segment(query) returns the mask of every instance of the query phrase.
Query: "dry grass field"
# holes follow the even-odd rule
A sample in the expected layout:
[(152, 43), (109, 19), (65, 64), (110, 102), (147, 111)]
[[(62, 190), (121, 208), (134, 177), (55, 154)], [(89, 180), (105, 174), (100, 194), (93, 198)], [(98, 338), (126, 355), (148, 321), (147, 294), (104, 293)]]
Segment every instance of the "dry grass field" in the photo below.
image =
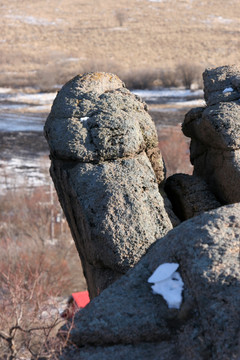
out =
[(1, 0), (0, 7), (1, 20), (0, 25), (0, 47), (1, 53), (0, 86), (13, 85), (35, 85), (41, 82), (45, 84), (62, 83), (75, 74), (90, 70), (113, 71), (121, 76), (124, 72), (143, 71), (157, 69), (170, 69), (175, 68), (180, 64), (195, 64), (202, 68), (237, 63), (239, 59), (240, 37), (240, 0), (167, 0), (153, 1), (147, 0), (49, 0)]

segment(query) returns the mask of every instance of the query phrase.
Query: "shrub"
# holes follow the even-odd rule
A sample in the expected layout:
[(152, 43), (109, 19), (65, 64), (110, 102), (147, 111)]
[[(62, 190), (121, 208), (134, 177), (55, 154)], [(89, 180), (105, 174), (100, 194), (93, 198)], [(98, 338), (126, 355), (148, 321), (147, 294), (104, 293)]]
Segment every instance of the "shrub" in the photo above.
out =
[(173, 69), (164, 69), (160, 71), (160, 77), (159, 75), (160, 81), (160, 86), (165, 87), (175, 87), (179, 86), (179, 78), (178, 78), (175, 70)]
[(152, 69), (150, 69), (146, 68), (148, 69), (143, 69), (132, 71), (122, 74), (121, 78), (124, 82), (127, 88), (132, 89), (150, 89), (155, 87), (155, 84), (158, 78), (159, 73), (158, 70)]
[(1, 196), (0, 217), (1, 226), (0, 233), (1, 250), (0, 255), (0, 353), (3, 358), (15, 359), (20, 358), (37, 358), (45, 356), (58, 359), (57, 354), (65, 344), (56, 337), (57, 331), (63, 323), (59, 313), (59, 303), (72, 292), (86, 289), (86, 285), (82, 275), (80, 261), (68, 228), (65, 224), (57, 229), (56, 223), (55, 236), (57, 235), (57, 241), (53, 242), (49, 241), (51, 237), (51, 215), (59, 212), (59, 205), (56, 198), (56, 194), (53, 194), (53, 202), (49, 201), (48, 188), (41, 187), (30, 191), (10, 191)]
[(201, 84), (201, 70), (199, 66), (195, 64), (186, 63), (182, 63), (177, 66), (176, 71), (177, 77), (179, 78), (180, 82), (180, 84), (184, 86), (185, 88), (190, 89), (193, 84), (196, 83), (197, 83), (198, 87), (202, 87)]
[(55, 253), (47, 257), (36, 249), (34, 250), (19, 246), (14, 248), (9, 244), (4, 244), (4, 250), (1, 255), (0, 276), (1, 295), (0, 298), (0, 353), (8, 358), (16, 359), (21, 356), (37, 358), (45, 353), (46, 347), (51, 347), (51, 351), (59, 351), (60, 344), (56, 338), (56, 333), (58, 329), (63, 323), (60, 318), (56, 298), (60, 293), (61, 286), (65, 286), (67, 269), (67, 265), (65, 261), (54, 261)]

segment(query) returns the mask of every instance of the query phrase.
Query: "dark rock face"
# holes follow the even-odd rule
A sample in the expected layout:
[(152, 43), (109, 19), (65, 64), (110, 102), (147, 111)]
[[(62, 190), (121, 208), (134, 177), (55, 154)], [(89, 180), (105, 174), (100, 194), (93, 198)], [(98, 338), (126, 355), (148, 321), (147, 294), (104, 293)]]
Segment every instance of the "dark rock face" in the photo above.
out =
[(155, 126), (146, 110), (146, 105), (137, 97), (128, 91), (117, 76), (103, 73), (92, 73), (74, 78), (64, 86), (57, 96), (45, 125), (45, 135), (49, 145), (52, 163), (50, 172), (80, 255), (91, 298), (97, 295), (106, 287), (138, 262), (151, 244), (164, 235), (173, 227), (164, 206), (164, 201), (158, 188), (163, 182), (165, 174), (163, 161), (158, 149), (158, 141)]
[[(134, 360), (138, 359), (149, 360), (162, 360), (166, 359), (171, 360), (181, 360), (177, 351), (176, 353), (176, 344), (172, 343), (169, 341), (163, 341), (159, 343), (153, 343), (129, 344), (109, 345), (105, 347), (103, 346), (84, 346), (81, 350), (75, 346), (71, 347), (65, 352), (61, 358), (63, 360), (112, 360), (116, 358), (119, 360)], [(198, 360), (200, 357), (194, 359)]]
[(236, 66), (221, 66), (221, 67), (209, 69), (206, 69), (203, 74), (204, 86), (204, 96), (207, 106), (211, 106), (220, 102), (227, 102), (236, 100), (240, 98), (240, 68)]
[(236, 203), (240, 201), (240, 102), (239, 71), (234, 67), (221, 67), (216, 69), (206, 70), (203, 76), (205, 89), (204, 87), (205, 98), (208, 106), (205, 108), (199, 108), (191, 110), (186, 114), (182, 129), (184, 134), (192, 139), (190, 148), (191, 156), (191, 161), (194, 166), (194, 174), (204, 179), (209, 185), (211, 190), (222, 204)]
[(181, 174), (174, 174), (167, 179), (165, 185), (165, 190), (168, 196), (171, 201), (174, 211), (178, 218), (183, 221), (200, 214), (205, 211), (206, 211), (220, 207), (221, 205), (210, 190), (206, 182), (202, 179), (198, 177), (193, 175)]
[[(136, 266), (105, 290), (77, 315), (70, 339), (79, 349), (67, 349), (61, 359), (93, 359), (97, 357), (103, 359), (110, 359), (113, 354), (118, 354), (119, 358), (124, 358), (129, 350), (128, 359), (146, 359), (146, 353), (149, 352), (149, 359), (177, 359), (182, 360), (203, 359), (218, 360), (237, 359), (239, 354), (238, 342), (239, 338), (240, 294), (239, 242), (240, 238), (240, 204), (226, 206), (210, 211), (186, 221), (181, 224), (155, 243)], [(168, 262), (177, 262), (184, 283), (183, 300), (180, 309), (169, 309), (167, 304), (161, 295), (153, 294), (150, 285), (147, 281), (152, 272), (161, 264)]]

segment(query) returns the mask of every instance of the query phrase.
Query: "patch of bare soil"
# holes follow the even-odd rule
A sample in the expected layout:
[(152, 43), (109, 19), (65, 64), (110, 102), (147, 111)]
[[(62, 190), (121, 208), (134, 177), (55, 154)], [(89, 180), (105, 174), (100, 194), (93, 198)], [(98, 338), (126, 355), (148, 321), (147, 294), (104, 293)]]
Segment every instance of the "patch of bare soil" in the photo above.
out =
[(61, 0), (37, 0), (33, 1), (25, 0), (2, 0), (0, 6), (0, 32), (1, 60), (0, 85), (36, 85), (47, 86), (54, 83), (62, 83), (75, 74), (90, 70), (102, 70), (115, 72), (120, 74), (124, 71), (154, 68), (175, 68), (179, 63), (198, 64), (203, 69), (208, 66), (216, 66), (237, 63), (238, 59), (240, 41), (239, 37), (240, 29), (240, 0), (164, 0), (160, 1), (138, 0), (87, 0)]

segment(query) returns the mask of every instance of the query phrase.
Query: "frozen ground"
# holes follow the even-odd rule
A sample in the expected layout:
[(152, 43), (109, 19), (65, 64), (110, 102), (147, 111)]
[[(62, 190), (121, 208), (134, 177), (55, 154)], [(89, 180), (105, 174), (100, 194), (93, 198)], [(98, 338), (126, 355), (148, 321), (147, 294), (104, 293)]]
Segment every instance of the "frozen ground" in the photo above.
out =
[(170, 89), (150, 90), (133, 90), (133, 93), (141, 97), (145, 101), (151, 104), (158, 104), (160, 109), (162, 105), (167, 104), (171, 104), (172, 108), (182, 106), (195, 106), (196, 103), (198, 107), (205, 104), (203, 97), (203, 90), (198, 90), (194, 91), (190, 90), (175, 88)]
[[(19, 93), (9, 88), (0, 88), (0, 132), (25, 131), (42, 131), (47, 115), (50, 111), (51, 105), (56, 95), (56, 92), (48, 93)], [(181, 108), (186, 108), (194, 106), (204, 106), (203, 91), (201, 90), (194, 91), (182, 89), (176, 89), (149, 90), (134, 90), (133, 93), (139, 96), (150, 105), (150, 111), (161, 112), (174, 112)]]
[[(57, 93), (29, 93), (19, 92), (10, 88), (0, 88), (0, 193), (4, 192), (6, 189), (24, 187), (29, 187), (48, 184), (50, 180), (48, 172), (49, 165), (48, 154), (48, 147), (43, 135), (43, 127), (47, 116), (50, 111), (52, 103)], [(163, 126), (174, 126), (183, 121), (184, 115), (191, 107), (204, 105), (202, 90), (194, 91), (179, 89), (163, 89), (159, 90), (134, 90), (133, 92), (149, 104), (149, 111), (155, 123), (158, 130)]]
[(50, 165), (50, 161), (45, 157), (21, 157), (16, 154), (16, 156), (7, 161), (0, 159), (0, 194), (2, 194), (8, 190), (29, 189), (38, 186), (42, 186), (47, 185), (51, 182), (48, 170)]

